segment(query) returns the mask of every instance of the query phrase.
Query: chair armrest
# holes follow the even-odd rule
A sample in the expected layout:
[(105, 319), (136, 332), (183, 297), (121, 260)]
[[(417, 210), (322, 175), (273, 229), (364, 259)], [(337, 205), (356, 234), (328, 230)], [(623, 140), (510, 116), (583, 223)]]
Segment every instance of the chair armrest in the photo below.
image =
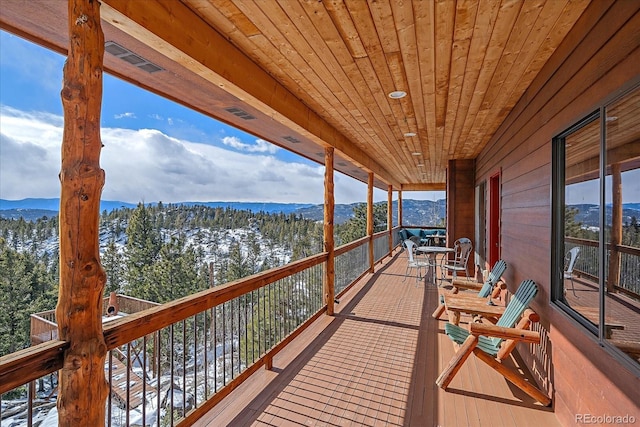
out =
[(512, 328), (500, 327), (495, 325), (491, 325), (476, 323), (470, 323), (470, 333), (475, 336), (481, 335), (505, 339), (514, 340), (522, 342), (540, 344), (540, 333), (536, 331), (532, 331), (527, 329)]
[(452, 285), (457, 288), (462, 289), (474, 290), (479, 291), (483, 286), (483, 284), (474, 281), (470, 281), (462, 279), (455, 279), (452, 281)]

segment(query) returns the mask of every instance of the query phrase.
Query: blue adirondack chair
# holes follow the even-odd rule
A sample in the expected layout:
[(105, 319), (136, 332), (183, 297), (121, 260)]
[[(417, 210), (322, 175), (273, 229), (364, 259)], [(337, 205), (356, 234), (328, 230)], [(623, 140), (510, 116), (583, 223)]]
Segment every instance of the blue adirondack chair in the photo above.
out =
[[(480, 287), (479, 291), (477, 296), (481, 298), (485, 298), (489, 297), (507, 268), (507, 264), (504, 260), (500, 259), (494, 265), (487, 279), (481, 286), (481, 288), (479, 283), (462, 279), (457, 279), (452, 282), (453, 288), (450, 292), (455, 294), (461, 289), (478, 290), (477, 288)], [(439, 297), (439, 304), (435, 311), (433, 312), (432, 317), (439, 318), (445, 309), (444, 300), (444, 295), (441, 293)]]
[(538, 292), (537, 284), (532, 280), (524, 280), (519, 286), (496, 325), (470, 324), (470, 330), (449, 323), (445, 324), (445, 332), (450, 339), (461, 346), (452, 359), (436, 380), (436, 384), (445, 390), (468, 357), (472, 353), (500, 373), (508, 380), (535, 399), (547, 406), (552, 402), (548, 396), (518, 374), (514, 373), (500, 363), (508, 357), (517, 342), (540, 343), (540, 333), (528, 330), (529, 324), (534, 317), (532, 312), (532, 316), (521, 321), (523, 314)]

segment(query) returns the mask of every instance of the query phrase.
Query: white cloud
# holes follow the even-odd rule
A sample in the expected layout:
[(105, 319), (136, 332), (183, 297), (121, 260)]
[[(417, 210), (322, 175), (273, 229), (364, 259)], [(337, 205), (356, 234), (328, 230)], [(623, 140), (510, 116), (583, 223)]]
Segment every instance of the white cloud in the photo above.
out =
[(125, 113), (113, 115), (115, 119), (128, 118), (136, 118), (136, 117), (135, 113), (131, 112), (125, 112)]
[[(323, 195), (324, 167), (294, 162), (288, 163), (266, 154), (249, 154), (204, 144), (180, 140), (151, 129), (133, 130), (118, 128), (103, 128), (101, 138), (104, 145), (101, 152), (101, 167), (106, 171), (106, 181), (102, 195), (103, 200), (118, 200), (127, 202), (152, 201), (174, 202), (185, 201), (246, 201), (322, 203)], [(0, 198), (15, 200), (30, 197), (59, 197), (60, 187), (58, 178), (63, 127), (62, 117), (49, 114), (23, 112), (3, 106), (0, 110), (1, 135), (0, 142)], [(352, 194), (351, 187), (363, 185), (354, 181), (342, 189), (337, 189), (337, 203), (351, 202), (339, 200), (339, 193)], [(360, 200), (366, 199), (366, 185), (362, 191)]]
[(262, 139), (256, 139), (254, 144), (248, 144), (243, 142), (237, 137), (225, 137), (221, 139), (222, 143), (235, 149), (241, 151), (252, 153), (266, 153), (275, 154), (278, 148), (274, 145)]

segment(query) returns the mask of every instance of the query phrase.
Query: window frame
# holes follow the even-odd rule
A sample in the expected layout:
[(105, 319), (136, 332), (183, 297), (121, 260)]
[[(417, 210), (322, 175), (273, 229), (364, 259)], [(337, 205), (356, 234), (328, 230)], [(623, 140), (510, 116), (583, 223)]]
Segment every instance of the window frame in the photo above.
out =
[[(607, 146), (606, 124), (607, 109), (625, 97), (640, 89), (640, 85), (635, 85), (605, 99), (593, 110), (552, 138), (551, 181), (551, 280), (550, 304), (566, 316), (576, 322), (588, 332), (587, 336), (591, 337), (615, 359), (636, 375), (640, 375), (640, 365), (605, 338), (606, 285), (605, 281), (606, 269), (607, 245), (605, 233), (606, 223), (606, 182), (607, 160), (606, 156)], [(584, 316), (564, 301), (564, 281), (563, 277), (565, 249), (565, 186), (566, 138), (596, 120), (600, 120), (599, 172), (598, 170), (599, 188), (598, 199), (599, 203), (598, 262), (598, 299), (599, 321), (597, 327), (588, 321)]]

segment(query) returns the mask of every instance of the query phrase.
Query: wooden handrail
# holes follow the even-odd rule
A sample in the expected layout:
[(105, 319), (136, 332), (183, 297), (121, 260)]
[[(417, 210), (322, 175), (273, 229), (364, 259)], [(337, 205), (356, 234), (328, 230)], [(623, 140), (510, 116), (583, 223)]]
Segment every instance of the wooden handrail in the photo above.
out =
[[(600, 242), (593, 240), (576, 238), (574, 237), (565, 237), (565, 241), (576, 244), (586, 246), (598, 247)], [(630, 255), (640, 257), (640, 248), (624, 245), (615, 245), (615, 247), (620, 253), (624, 253)], [(611, 250), (613, 246), (609, 243), (606, 244), (607, 249)]]
[(62, 368), (64, 351), (69, 347), (69, 343), (64, 341), (56, 340), (50, 341), (31, 347), (0, 357), (0, 395), (14, 388), (27, 383)]
[(345, 253), (357, 247), (361, 246), (369, 242), (369, 236), (366, 236), (349, 243), (336, 248), (334, 252), (336, 257)]
[(199, 292), (159, 306), (155, 307), (109, 322), (104, 328), (105, 342), (109, 350), (183, 320), (242, 295), (249, 293), (276, 281), (322, 263), (326, 260), (327, 252), (319, 254), (275, 268), (210, 289)]
[[(111, 321), (103, 326), (105, 342), (109, 350), (147, 335), (240, 296), (325, 262), (328, 255), (326, 251), (298, 261), (244, 278), (154, 307)], [(64, 351), (71, 345), (68, 341), (52, 340), (0, 357), (0, 395), (21, 385), (26, 384), (62, 368)], [(369, 235), (336, 249), (335, 257), (369, 242)], [(291, 340), (299, 331), (279, 345), (278, 349)], [(383, 235), (389, 232), (384, 231), (376, 234)]]

